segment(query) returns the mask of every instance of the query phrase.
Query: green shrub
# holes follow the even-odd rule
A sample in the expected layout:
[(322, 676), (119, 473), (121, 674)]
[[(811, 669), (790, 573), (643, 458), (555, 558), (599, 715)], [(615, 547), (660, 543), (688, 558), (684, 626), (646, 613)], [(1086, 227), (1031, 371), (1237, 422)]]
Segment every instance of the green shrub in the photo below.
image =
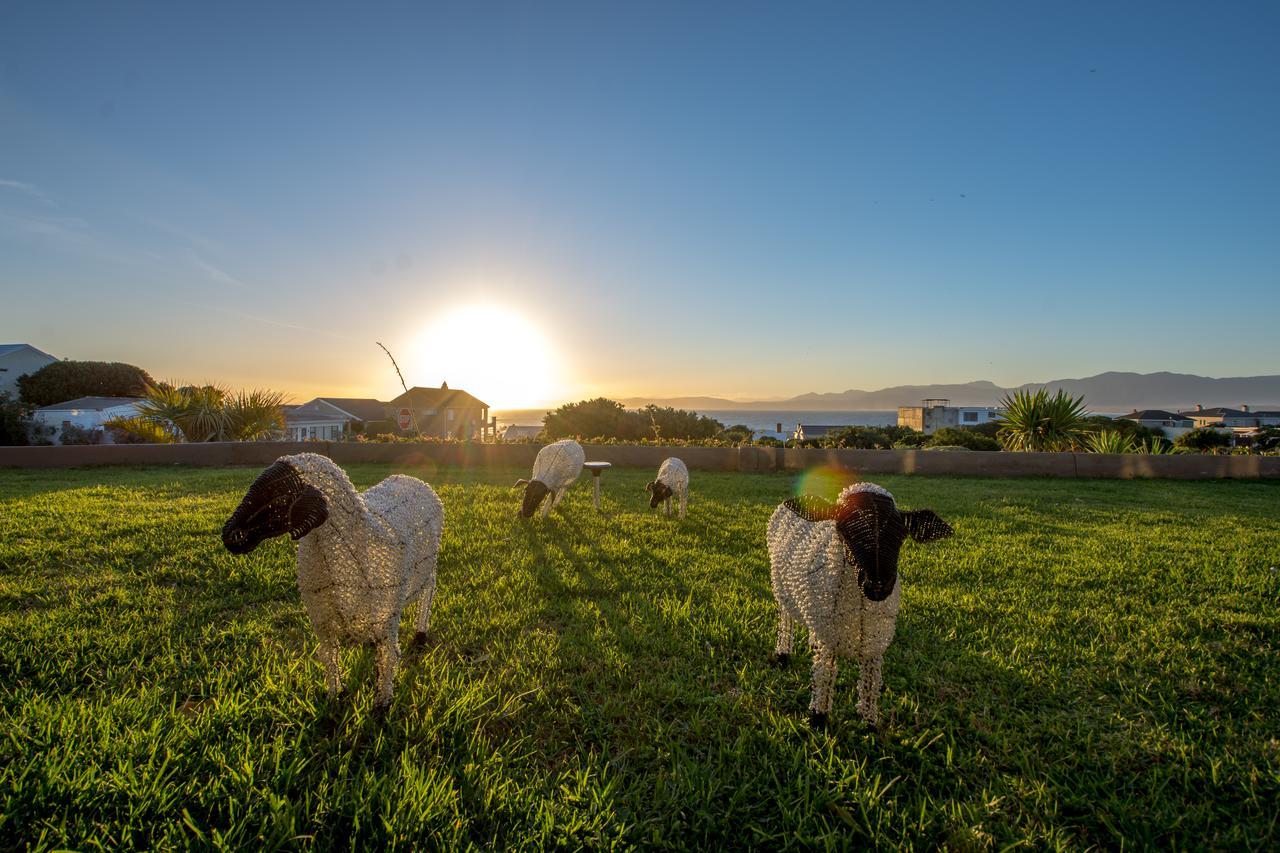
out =
[(970, 450), (981, 451), (999, 451), (1001, 447), (999, 442), (994, 438), (969, 429), (962, 429), (950, 427), (945, 427), (935, 431), (929, 438), (925, 446), (936, 449), (943, 447), (958, 447)]
[(609, 439), (636, 440), (648, 439), (663, 441), (669, 440), (714, 439), (724, 430), (724, 426), (714, 419), (689, 411), (651, 405), (636, 411), (627, 410), (621, 403), (605, 398), (598, 398), (563, 405), (544, 417), (544, 435), (550, 439), (601, 437)]
[(1212, 451), (1229, 446), (1231, 442), (1230, 435), (1211, 428), (1199, 428), (1183, 434), (1175, 440), (1175, 446), (1201, 452)]

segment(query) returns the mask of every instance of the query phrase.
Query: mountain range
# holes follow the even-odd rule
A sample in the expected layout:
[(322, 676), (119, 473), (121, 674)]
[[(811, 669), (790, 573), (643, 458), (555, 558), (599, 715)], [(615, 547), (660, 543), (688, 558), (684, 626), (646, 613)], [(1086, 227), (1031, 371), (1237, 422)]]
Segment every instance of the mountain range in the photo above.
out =
[(826, 393), (810, 392), (786, 399), (748, 401), (706, 396), (663, 398), (634, 397), (620, 401), (630, 407), (654, 404), (694, 410), (842, 411), (895, 409), (900, 406), (919, 405), (924, 398), (948, 398), (952, 405), (996, 405), (1005, 394), (1018, 390), (1061, 389), (1073, 396), (1084, 396), (1086, 406), (1093, 411), (1121, 413), (1136, 409), (1189, 410), (1199, 403), (1206, 407), (1223, 406), (1280, 409), (1280, 375), (1220, 378), (1168, 372), (1149, 373), (1107, 372), (1090, 377), (1029, 383), (1009, 389), (984, 380), (958, 384), (902, 385), (871, 391), (853, 389)]

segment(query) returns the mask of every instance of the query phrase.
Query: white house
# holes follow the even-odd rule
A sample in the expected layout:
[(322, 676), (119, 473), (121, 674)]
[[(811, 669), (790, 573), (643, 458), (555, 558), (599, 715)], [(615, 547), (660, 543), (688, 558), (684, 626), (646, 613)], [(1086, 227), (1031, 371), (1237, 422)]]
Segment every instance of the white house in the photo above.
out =
[(1144, 427), (1162, 431), (1166, 437), (1172, 440), (1192, 430), (1194, 426), (1191, 418), (1164, 410), (1152, 409), (1145, 409), (1121, 415), (1119, 419), (1132, 420)]
[(0, 393), (8, 393), (13, 400), (19, 398), (17, 380), (21, 376), (35, 372), (47, 365), (58, 361), (58, 359), (28, 344), (0, 344)]
[(908, 427), (925, 434), (933, 434), (936, 430), (946, 427), (976, 426), (998, 420), (1002, 411), (999, 407), (985, 406), (974, 406), (952, 407), (948, 399), (924, 399), (921, 406), (903, 406), (898, 409), (898, 425)]
[(61, 444), (63, 428), (70, 426), (105, 433), (98, 438), (101, 443), (111, 443), (110, 436), (102, 427), (105, 422), (116, 417), (131, 417), (138, 414), (137, 403), (140, 398), (128, 397), (84, 397), (40, 408), (33, 413), (33, 420), (52, 430), (51, 438), (56, 443)]
[(373, 399), (353, 398), (319, 397), (301, 405), (285, 408), (286, 431), (285, 438), (289, 440), (341, 440), (363, 430), (367, 424), (382, 421), (388, 421), (387, 404)]

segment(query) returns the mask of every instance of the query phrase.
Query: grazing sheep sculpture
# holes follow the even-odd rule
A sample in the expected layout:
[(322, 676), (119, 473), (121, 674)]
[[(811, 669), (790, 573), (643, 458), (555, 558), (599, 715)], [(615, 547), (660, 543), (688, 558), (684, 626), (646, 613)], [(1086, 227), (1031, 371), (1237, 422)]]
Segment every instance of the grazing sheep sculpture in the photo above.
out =
[(671, 501), (674, 496), (679, 498), (679, 518), (685, 518), (689, 483), (689, 475), (687, 467), (679, 458), (672, 457), (664, 460), (659, 469), (656, 479), (644, 487), (651, 497), (649, 506), (654, 509), (662, 502), (665, 515), (669, 516), (671, 512)]
[(930, 509), (899, 511), (890, 492), (871, 483), (859, 483), (843, 490), (835, 504), (813, 496), (796, 497), (781, 504), (772, 515), (767, 530), (773, 592), (780, 609), (775, 661), (784, 666), (790, 659), (795, 624), (806, 625), (813, 654), (810, 717), (811, 727), (824, 728), (831, 710), (839, 656), (859, 659), (858, 712), (866, 723), (877, 725), (883, 655), (892, 641), (901, 601), (897, 567), (900, 546), (908, 536), (920, 543), (951, 536), (952, 528)]
[(391, 703), (394, 678), (399, 659), (399, 626), (404, 607), (420, 596), (421, 604), (415, 623), (415, 645), (424, 643), (436, 584), (436, 566), (444, 519), (442, 503), (429, 485), (413, 477), (394, 475), (359, 494), (342, 469), (326, 457), (311, 452), (282, 457), (260, 474), (222, 530), (223, 545), (234, 554), (248, 554), (266, 539), (287, 533), (298, 543), (297, 570), (299, 591), (320, 642), (319, 657), (325, 669), (327, 693), (331, 697), (343, 690), (338, 650), (342, 644), (372, 643), (377, 653), (377, 710), (384, 711)]
[(547, 517), (580, 475), (585, 461), (585, 452), (578, 442), (566, 438), (545, 446), (539, 450), (534, 463), (531, 478), (517, 480), (514, 487), (526, 486), (520, 514), (522, 518), (531, 518), (547, 495), (551, 493), (551, 499), (543, 506), (542, 517)]

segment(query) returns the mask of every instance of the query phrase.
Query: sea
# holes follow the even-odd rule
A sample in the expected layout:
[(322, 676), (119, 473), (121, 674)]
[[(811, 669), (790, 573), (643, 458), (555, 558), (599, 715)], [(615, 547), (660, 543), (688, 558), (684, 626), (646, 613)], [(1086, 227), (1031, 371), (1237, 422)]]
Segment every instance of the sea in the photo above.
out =
[[(888, 426), (897, 424), (897, 412), (892, 410), (814, 411), (724, 410), (696, 410), (701, 415), (708, 416), (728, 426), (745, 425), (758, 434), (774, 434), (779, 423), (783, 433), (792, 434), (798, 424), (833, 426)], [(497, 411), (493, 413), (498, 421), (499, 428), (510, 424), (527, 425), (540, 425), (547, 411), (542, 409)]]

